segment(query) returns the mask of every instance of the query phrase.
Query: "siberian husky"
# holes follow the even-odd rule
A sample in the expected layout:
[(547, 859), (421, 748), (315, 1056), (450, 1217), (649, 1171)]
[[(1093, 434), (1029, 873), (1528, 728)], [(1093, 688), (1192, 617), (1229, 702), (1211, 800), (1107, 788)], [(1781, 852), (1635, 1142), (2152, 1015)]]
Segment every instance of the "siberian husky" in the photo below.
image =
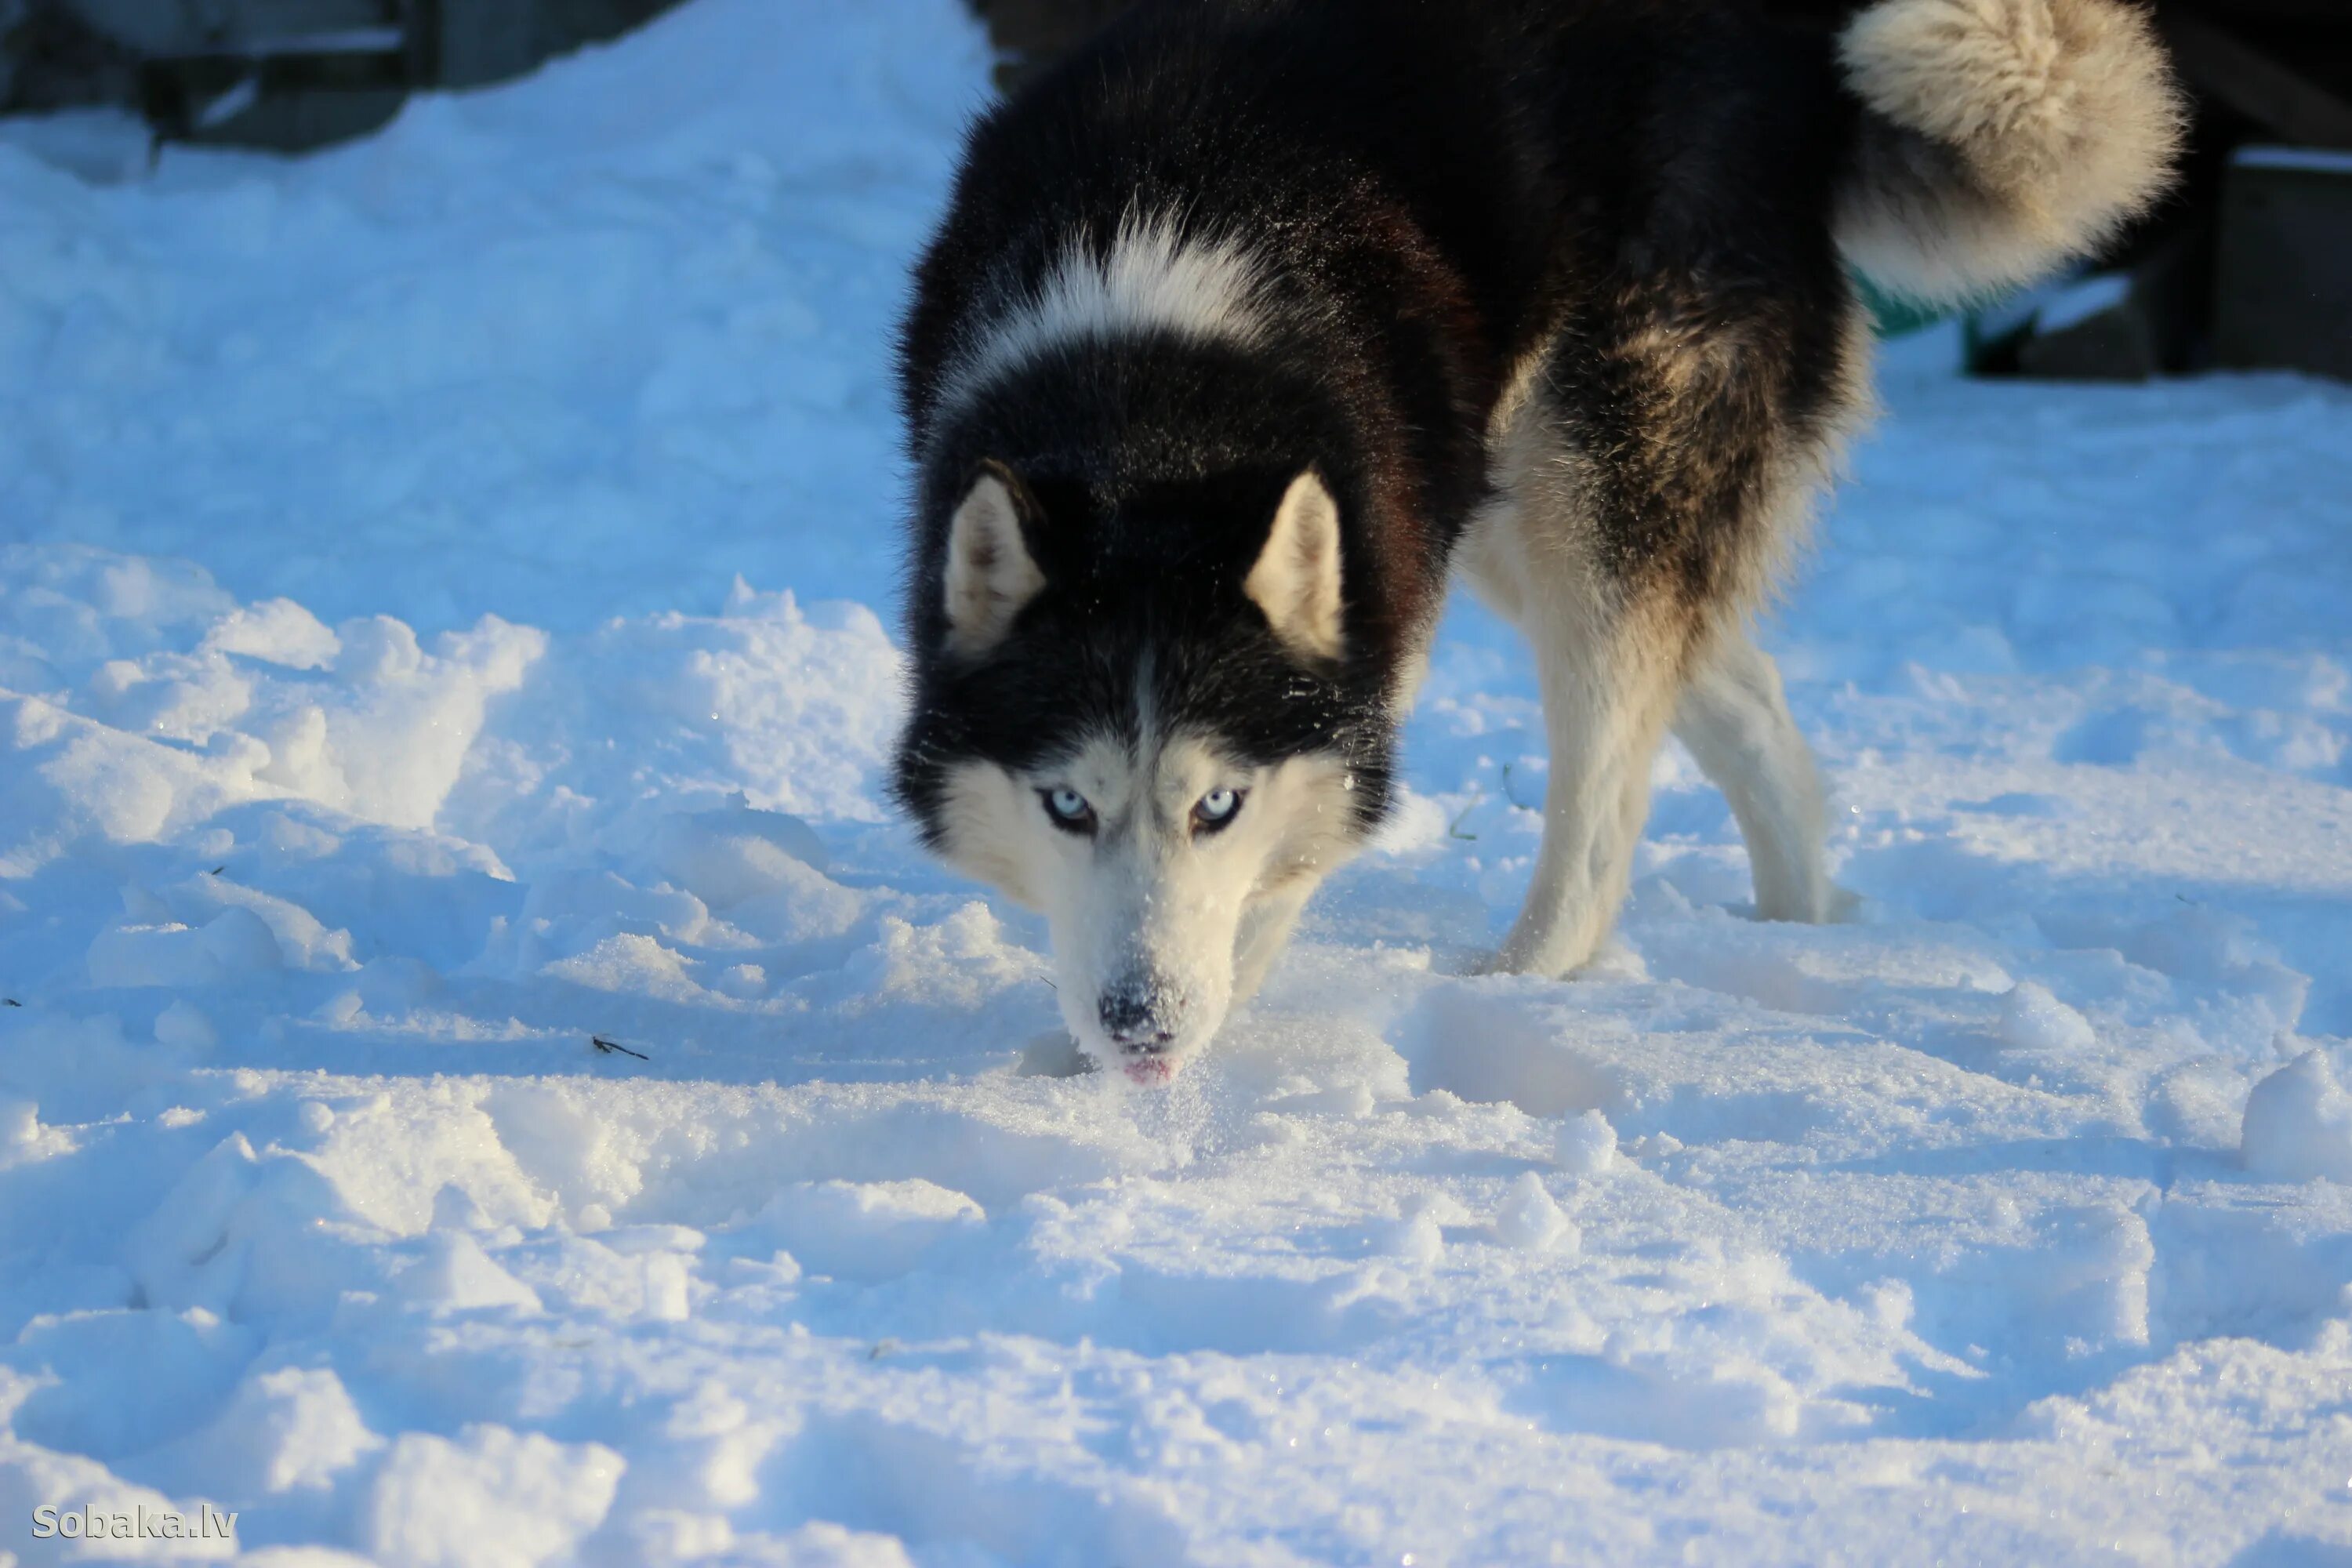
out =
[(1454, 568), (1529, 641), (1550, 749), (1543, 840), (1523, 910), (1492, 962), (1500, 970), (1562, 974), (1591, 957), (1625, 894), (1654, 751), (1671, 729), (1727, 796), (1748, 846), (1760, 918), (1819, 921), (1830, 911), (1821, 790), (1774, 668), (1749, 629), (1846, 438), (1869, 413), (1868, 322), (1848, 269), (1920, 300), (1949, 301), (2021, 283), (2102, 244), (2165, 185), (2182, 116), (2165, 58), (2139, 12), (2121, 0), (1879, 0), (1834, 34), (1782, 27), (1728, 0), (1149, 0), (974, 127), (948, 214), (920, 264), (900, 341), (901, 397), (915, 478), (908, 581), (913, 689), (895, 789), (938, 854), (1049, 916), (1062, 1016), (1081, 1047), (1142, 1078), (1167, 1077), (1261, 983), (1316, 886), (1365, 841), (1392, 799), (1396, 741)]

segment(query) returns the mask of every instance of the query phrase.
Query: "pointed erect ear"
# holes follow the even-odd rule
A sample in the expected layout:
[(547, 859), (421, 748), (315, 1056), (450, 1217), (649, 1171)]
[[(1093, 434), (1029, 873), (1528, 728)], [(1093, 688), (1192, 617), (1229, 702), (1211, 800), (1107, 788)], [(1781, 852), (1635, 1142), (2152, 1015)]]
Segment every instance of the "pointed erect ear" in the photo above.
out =
[(992, 649), (1006, 634), (1018, 614), (1045, 585), (1045, 578), (1031, 554), (1023, 531), (1023, 516), (1030, 502), (1017, 478), (1000, 464), (985, 463), (954, 513), (950, 529), (944, 586), (944, 607), (949, 625), (948, 644), (955, 652), (973, 656)]
[(1268, 540), (1245, 582), (1244, 592), (1261, 608), (1277, 637), (1296, 650), (1316, 658), (1337, 659), (1344, 650), (1341, 609), (1341, 551), (1338, 504), (1320, 478), (1311, 468), (1291, 482), (1276, 512)]

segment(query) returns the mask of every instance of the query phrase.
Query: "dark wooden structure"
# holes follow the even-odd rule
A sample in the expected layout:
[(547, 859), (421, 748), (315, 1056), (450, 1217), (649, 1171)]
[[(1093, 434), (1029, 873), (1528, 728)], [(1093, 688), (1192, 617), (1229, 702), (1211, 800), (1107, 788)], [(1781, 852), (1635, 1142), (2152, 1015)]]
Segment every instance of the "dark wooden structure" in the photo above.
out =
[[(2149, 5), (2196, 100), (2196, 124), (2179, 192), (2103, 259), (2129, 280), (2119, 300), (2085, 319), (2069, 308), (2062, 331), (2036, 331), (2034, 311), (2011, 312), (2011, 331), (1985, 345), (1982, 368), (2055, 374), (2137, 375), (2211, 365), (2287, 365), (2352, 377), (2352, 166), (2326, 154), (2352, 151), (2352, 0), (2138, 0)], [(0, 111), (106, 101), (138, 103), (160, 136), (297, 150), (362, 133), (386, 121), (412, 89), (478, 85), (517, 76), (553, 54), (635, 27), (674, 0), (0, 0)], [(1045, 65), (1121, 10), (1128, 0), (968, 0), (998, 45), (1002, 85)], [(1797, 25), (1835, 28), (1863, 0), (1750, 0)], [(792, 26), (793, 11), (778, 0), (776, 26)]]
[(677, 0), (13, 0), (17, 14), (0, 41), (0, 107), (39, 110), (89, 102), (135, 102), (162, 137), (299, 150), (364, 133), (390, 118), (409, 91), (482, 85), (520, 75), (551, 56), (633, 29)]

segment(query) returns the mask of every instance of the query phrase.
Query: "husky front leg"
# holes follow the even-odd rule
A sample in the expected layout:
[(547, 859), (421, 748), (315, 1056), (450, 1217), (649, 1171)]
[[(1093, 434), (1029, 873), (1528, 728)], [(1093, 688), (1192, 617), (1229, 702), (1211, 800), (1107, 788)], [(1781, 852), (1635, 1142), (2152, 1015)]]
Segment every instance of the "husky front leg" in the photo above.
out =
[(1235, 958), (1233, 1005), (1238, 1006), (1254, 996), (1288, 942), (1297, 920), (1317, 885), (1314, 879), (1303, 880), (1268, 894), (1246, 910), (1242, 919)]
[(1524, 907), (1497, 956), (1495, 967), (1505, 972), (1560, 975), (1585, 963), (1611, 929), (1629, 884), (1633, 858), (1647, 813), (1651, 764), (1675, 706), (1683, 648), (1668, 616), (1607, 605), (1598, 595), (1576, 595), (1529, 603), (1522, 624), (1535, 652), (1549, 755), (1543, 839)]

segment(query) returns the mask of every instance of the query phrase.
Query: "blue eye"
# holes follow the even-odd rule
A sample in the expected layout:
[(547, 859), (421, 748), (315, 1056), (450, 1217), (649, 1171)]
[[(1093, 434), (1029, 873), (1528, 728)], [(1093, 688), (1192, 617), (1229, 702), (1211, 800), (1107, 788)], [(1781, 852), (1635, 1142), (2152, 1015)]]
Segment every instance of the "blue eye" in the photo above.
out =
[(1240, 792), (1228, 788), (1219, 788), (1206, 793), (1196, 804), (1192, 814), (1196, 832), (1215, 832), (1229, 825), (1238, 813), (1244, 797)]
[(1087, 798), (1067, 785), (1039, 792), (1048, 816), (1056, 826), (1067, 831), (1090, 833), (1094, 821), (1094, 812)]

